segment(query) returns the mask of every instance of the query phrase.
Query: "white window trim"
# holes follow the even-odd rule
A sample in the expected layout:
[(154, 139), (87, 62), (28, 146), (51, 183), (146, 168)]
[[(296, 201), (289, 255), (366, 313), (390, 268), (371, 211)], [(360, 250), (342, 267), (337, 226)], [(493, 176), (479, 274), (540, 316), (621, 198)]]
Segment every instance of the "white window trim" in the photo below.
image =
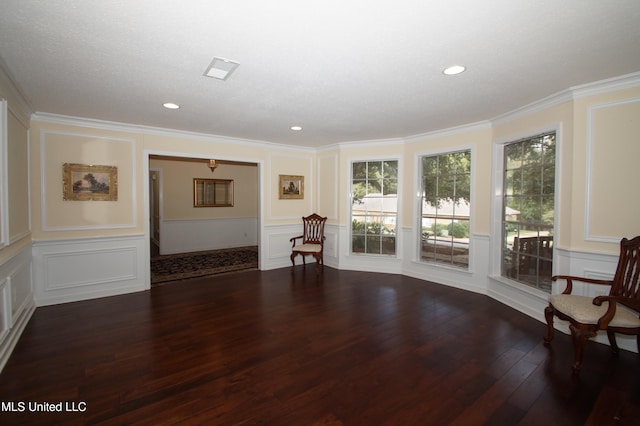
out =
[[(476, 180), (475, 171), (475, 161), (476, 147), (471, 145), (466, 145), (443, 150), (438, 150), (420, 151), (414, 155), (414, 170), (416, 170), (414, 184), (414, 206), (413, 210), (415, 214), (414, 221), (414, 230), (412, 234), (413, 246), (414, 248), (412, 261), (420, 264), (457, 271), (470, 272), (474, 272), (474, 258), (473, 253), (474, 247), (473, 240), (475, 225), (475, 216), (474, 212), (475, 200), (475, 184)], [(469, 263), (467, 268), (456, 267), (442, 263), (436, 262), (425, 262), (421, 260), (420, 251), (421, 225), (421, 210), (422, 170), (421, 159), (426, 156), (433, 156), (461, 152), (464, 151), (471, 151), (471, 164), (470, 177), (471, 181), (470, 190), (470, 200), (471, 208), (470, 212), (469, 225), (470, 242), (469, 247)]]
[[(554, 240), (554, 247), (552, 275), (555, 275), (559, 257), (557, 244), (559, 233), (559, 221), (561, 207), (559, 203), (562, 184), (562, 175), (559, 170), (562, 163), (562, 142), (563, 136), (562, 123), (557, 123), (551, 126), (534, 129), (494, 141), (493, 146), (492, 191), (493, 197), (491, 209), (491, 223), (490, 264), (489, 270), (490, 278), (533, 294), (546, 298), (548, 293), (508, 278), (501, 275), (502, 249), (502, 207), (504, 172), (503, 168), (504, 160), (504, 146), (513, 142), (546, 133), (556, 132), (556, 146), (554, 200), (554, 226), (553, 230)], [(555, 293), (555, 284), (550, 293)]]
[[(380, 257), (387, 258), (402, 259), (402, 234), (401, 230), (402, 206), (402, 158), (397, 156), (364, 156), (360, 157), (352, 157), (347, 159), (346, 165), (347, 169), (345, 175), (349, 177), (349, 186), (346, 196), (347, 200), (346, 205), (346, 216), (348, 219), (348, 233), (347, 256), (361, 257)], [(351, 241), (352, 233), (352, 202), (353, 162), (371, 162), (374, 161), (398, 161), (397, 192), (396, 240), (396, 251), (395, 255), (363, 253), (353, 253)]]

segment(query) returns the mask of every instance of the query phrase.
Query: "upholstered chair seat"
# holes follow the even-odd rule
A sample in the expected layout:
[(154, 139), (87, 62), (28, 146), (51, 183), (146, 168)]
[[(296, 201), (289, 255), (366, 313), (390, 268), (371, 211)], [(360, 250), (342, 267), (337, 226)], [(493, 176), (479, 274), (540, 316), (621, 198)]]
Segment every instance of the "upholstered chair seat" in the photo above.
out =
[[(608, 302), (604, 302), (599, 306), (593, 304), (593, 298), (579, 295), (556, 294), (549, 297), (549, 302), (558, 310), (579, 323), (596, 325), (599, 319), (604, 316), (608, 309)], [(627, 308), (621, 304), (617, 304), (616, 308), (616, 312), (613, 318), (608, 324), (612, 327), (640, 327), (640, 319), (637, 312)]]
[[(632, 239), (623, 238), (620, 242), (620, 254), (613, 280), (605, 280), (565, 275), (552, 276), (553, 281), (562, 280), (566, 281), (566, 287), (562, 293), (551, 295), (545, 313), (548, 333), (544, 338), (545, 345), (549, 345), (554, 337), (553, 317), (568, 321), (574, 345), (574, 354), (573, 373), (579, 373), (582, 364), (583, 350), (588, 340), (596, 336), (599, 331), (606, 331), (611, 348), (617, 354), (619, 350), (614, 334), (636, 335), (637, 346), (640, 353), (640, 235)], [(608, 295), (602, 295), (591, 298), (585, 296), (572, 294), (574, 281), (590, 285), (605, 286), (609, 287)]]

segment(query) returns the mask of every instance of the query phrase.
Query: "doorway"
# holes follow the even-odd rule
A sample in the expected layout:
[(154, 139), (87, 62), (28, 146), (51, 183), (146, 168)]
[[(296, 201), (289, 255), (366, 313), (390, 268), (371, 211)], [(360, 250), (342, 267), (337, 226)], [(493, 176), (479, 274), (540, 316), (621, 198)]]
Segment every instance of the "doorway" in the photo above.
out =
[[(147, 159), (148, 175), (147, 191), (148, 195), (147, 209), (149, 252), (151, 257), (243, 247), (259, 247), (260, 209), (260, 164), (256, 162), (216, 159), (216, 167), (212, 168), (208, 158), (173, 156), (158, 154), (149, 154)], [(219, 179), (233, 181), (234, 194), (233, 203), (227, 203), (223, 206), (203, 206), (196, 203), (195, 182), (203, 179)]]
[(149, 168), (149, 219), (150, 241), (150, 247), (151, 257), (158, 256), (160, 253), (160, 229), (162, 205), (161, 196), (161, 187), (162, 181), (161, 176), (161, 169), (157, 169)]

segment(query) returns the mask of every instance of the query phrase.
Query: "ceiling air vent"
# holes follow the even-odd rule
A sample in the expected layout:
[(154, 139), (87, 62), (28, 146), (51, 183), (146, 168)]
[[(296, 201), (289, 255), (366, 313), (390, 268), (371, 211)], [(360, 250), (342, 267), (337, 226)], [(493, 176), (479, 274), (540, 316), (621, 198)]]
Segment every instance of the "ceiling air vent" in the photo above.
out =
[(214, 57), (213, 61), (209, 65), (204, 74), (204, 76), (210, 77), (222, 80), (226, 80), (229, 76), (239, 65), (239, 63), (226, 59)]

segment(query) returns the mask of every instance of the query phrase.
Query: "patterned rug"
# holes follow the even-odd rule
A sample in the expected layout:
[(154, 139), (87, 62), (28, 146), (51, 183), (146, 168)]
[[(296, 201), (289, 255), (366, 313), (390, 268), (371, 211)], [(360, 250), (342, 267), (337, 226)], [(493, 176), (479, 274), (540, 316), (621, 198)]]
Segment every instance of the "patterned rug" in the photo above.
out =
[(167, 255), (156, 256), (151, 258), (151, 284), (153, 285), (165, 282), (205, 276), (247, 269), (256, 269), (258, 265), (258, 246), (245, 247)]

